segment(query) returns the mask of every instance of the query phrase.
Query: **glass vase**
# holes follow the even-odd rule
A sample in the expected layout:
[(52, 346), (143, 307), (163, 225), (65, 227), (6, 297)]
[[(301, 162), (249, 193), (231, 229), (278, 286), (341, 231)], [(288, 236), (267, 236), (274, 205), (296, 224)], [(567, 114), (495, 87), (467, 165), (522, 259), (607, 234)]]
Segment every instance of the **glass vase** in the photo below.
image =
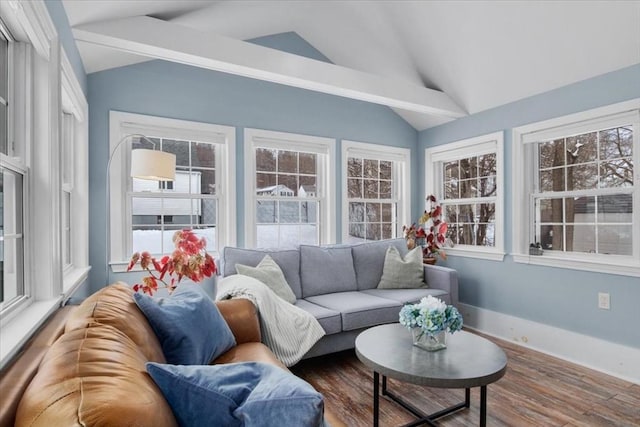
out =
[(428, 351), (435, 351), (447, 348), (446, 347), (446, 335), (445, 331), (439, 331), (434, 333), (430, 333), (426, 332), (419, 328), (412, 328), (413, 344), (418, 347), (424, 349)]

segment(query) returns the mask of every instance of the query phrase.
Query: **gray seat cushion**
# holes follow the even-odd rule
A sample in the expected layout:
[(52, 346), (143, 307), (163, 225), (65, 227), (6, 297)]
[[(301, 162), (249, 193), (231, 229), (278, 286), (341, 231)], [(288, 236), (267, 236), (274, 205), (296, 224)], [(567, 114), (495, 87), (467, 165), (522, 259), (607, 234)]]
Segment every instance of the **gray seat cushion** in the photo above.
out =
[(342, 322), (341, 315), (339, 312), (317, 305), (305, 300), (296, 300), (295, 306), (304, 310), (313, 315), (318, 321), (325, 331), (327, 335), (342, 332)]
[(305, 299), (315, 304), (340, 312), (342, 316), (342, 330), (347, 331), (387, 323), (399, 322), (399, 312), (402, 304), (396, 300), (387, 299), (357, 291), (351, 292), (340, 292), (310, 297)]
[(350, 246), (346, 247), (342, 246), (324, 247), (300, 245), (300, 268), (302, 291), (303, 298), (319, 295), (337, 292), (353, 291), (357, 290), (356, 276)]
[(298, 299), (302, 297), (300, 278), (300, 254), (298, 250), (255, 250), (231, 247), (225, 247), (222, 251), (221, 259), (222, 269), (222, 275), (225, 277), (231, 275), (236, 274), (236, 264), (241, 264), (253, 267), (257, 266), (267, 254), (276, 262), (282, 271), (287, 282)]
[(404, 257), (408, 251), (405, 239), (395, 239), (383, 240), (355, 245), (352, 248), (352, 253), (357, 282), (357, 290), (371, 289), (375, 289), (378, 285), (382, 276), (386, 252), (389, 246), (393, 246), (397, 248), (402, 256)]
[(422, 298), (431, 295), (442, 300), (448, 304), (450, 304), (450, 296), (446, 291), (438, 289), (422, 288), (418, 289), (374, 289), (362, 291), (364, 293), (378, 297), (394, 300), (399, 302), (403, 305), (407, 303), (417, 303)]

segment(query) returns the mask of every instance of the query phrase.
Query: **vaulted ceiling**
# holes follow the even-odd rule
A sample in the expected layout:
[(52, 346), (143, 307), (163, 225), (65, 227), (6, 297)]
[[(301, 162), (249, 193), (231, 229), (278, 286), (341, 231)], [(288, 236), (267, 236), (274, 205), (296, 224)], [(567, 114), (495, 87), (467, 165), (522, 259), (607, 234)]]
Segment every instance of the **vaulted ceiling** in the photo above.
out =
[[(388, 105), (419, 131), (426, 128), (625, 67), (640, 63), (640, 1), (269, 1), (147, 1), (63, 0), (87, 73), (94, 72), (159, 57), (166, 59)], [(294, 31), (326, 56), (334, 65), (292, 56), (238, 41)], [(206, 41), (210, 41), (211, 48), (200, 48)], [(144, 15), (156, 18), (126, 19)]]

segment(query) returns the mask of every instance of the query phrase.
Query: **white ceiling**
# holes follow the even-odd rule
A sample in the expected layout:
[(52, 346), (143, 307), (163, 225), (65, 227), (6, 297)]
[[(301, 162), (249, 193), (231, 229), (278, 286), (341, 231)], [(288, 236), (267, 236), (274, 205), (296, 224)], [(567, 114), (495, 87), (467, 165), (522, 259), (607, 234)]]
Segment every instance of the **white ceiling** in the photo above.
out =
[[(197, 30), (241, 40), (292, 31), (298, 34), (337, 65), (377, 75), (395, 82), (404, 82), (444, 92), (465, 111), (472, 114), (598, 75), (640, 63), (640, 1), (302, 1), (216, 1), (62, 0), (72, 27), (103, 21), (141, 15), (148, 15)], [(79, 41), (79, 50), (88, 73), (142, 61), (148, 58)], [(419, 130), (449, 121), (450, 117), (412, 112), (395, 108), (401, 116)]]

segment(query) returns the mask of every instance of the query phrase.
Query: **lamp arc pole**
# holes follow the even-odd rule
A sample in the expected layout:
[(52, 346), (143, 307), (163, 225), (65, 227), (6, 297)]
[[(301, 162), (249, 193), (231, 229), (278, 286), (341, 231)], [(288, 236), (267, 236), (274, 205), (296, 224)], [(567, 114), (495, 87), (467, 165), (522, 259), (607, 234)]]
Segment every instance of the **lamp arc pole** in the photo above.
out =
[(153, 150), (135, 150), (143, 152), (151, 152), (145, 156), (152, 154), (156, 158), (150, 159), (144, 159), (144, 156), (138, 159), (139, 162), (149, 161), (145, 168), (145, 175), (141, 176), (134, 175), (132, 170), (130, 175), (136, 178), (144, 179), (173, 181), (175, 178), (175, 154), (159, 151), (155, 151), (156, 143), (144, 135), (137, 133), (132, 134), (128, 134), (121, 138), (110, 153), (106, 169), (106, 190), (105, 194), (106, 220), (106, 251), (105, 260), (106, 284), (108, 285), (110, 281), (109, 277), (110, 263), (111, 239), (110, 241), (111, 219), (110, 196), (110, 172), (113, 159), (116, 153), (119, 149), (128, 139), (137, 137), (142, 140), (146, 141), (152, 145)]

